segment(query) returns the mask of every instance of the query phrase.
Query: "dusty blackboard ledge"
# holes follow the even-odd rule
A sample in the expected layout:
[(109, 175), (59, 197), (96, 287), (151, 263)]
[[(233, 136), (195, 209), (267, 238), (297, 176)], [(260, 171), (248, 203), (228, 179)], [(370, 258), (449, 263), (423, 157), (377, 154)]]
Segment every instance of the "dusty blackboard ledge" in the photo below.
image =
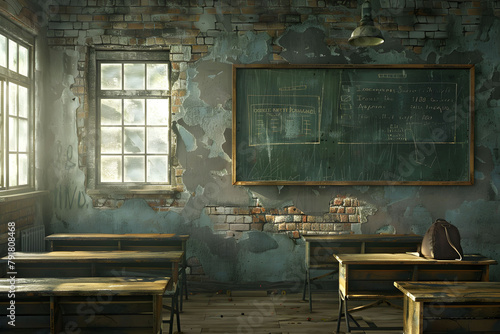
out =
[(247, 65), (233, 65), (233, 100), (232, 181), (234, 185), (472, 185), (474, 172), (474, 65), (466, 64), (409, 64), (315, 65), (251, 64)]

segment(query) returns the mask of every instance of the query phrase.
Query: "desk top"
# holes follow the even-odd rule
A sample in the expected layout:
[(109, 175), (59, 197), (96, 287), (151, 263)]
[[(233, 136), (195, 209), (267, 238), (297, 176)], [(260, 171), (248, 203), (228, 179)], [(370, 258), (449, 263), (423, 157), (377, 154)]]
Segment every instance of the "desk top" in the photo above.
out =
[(365, 254), (334, 254), (334, 256), (340, 264), (381, 264), (400, 265), (408, 264), (412, 265), (419, 264), (443, 264), (466, 265), (476, 264), (485, 265), (492, 265), (497, 264), (497, 260), (490, 259), (478, 254), (464, 255), (463, 260), (462, 261), (454, 260), (442, 260), (430, 259), (407, 253), (398, 253), (394, 254), (384, 253), (369, 253)]
[(394, 282), (394, 286), (397, 288), (412, 300), (419, 302), (469, 302), (475, 301), (478, 302), (500, 302), (500, 282), (414, 282)]
[[(184, 252), (182, 251), (151, 252), (145, 251), (53, 251), (51, 252), (32, 253), (18, 252), (14, 253), (15, 259), (11, 260), (16, 263), (33, 263), (42, 262), (46, 263), (53, 262), (106, 262), (110, 263), (129, 262), (166, 262), (164, 261), (182, 263)], [(4, 256), (0, 261), (7, 262), (8, 260), (8, 256)]]
[(58, 233), (46, 236), (45, 239), (49, 241), (62, 240), (125, 240), (129, 241), (152, 240), (166, 241), (170, 240), (175, 241), (175, 240), (184, 241), (189, 239), (189, 235), (166, 234), (160, 233), (141, 233), (119, 234), (97, 233)]
[[(16, 296), (68, 296), (76, 295), (81, 296), (95, 296), (96, 294), (101, 296), (112, 295), (162, 295), (170, 281), (169, 277), (148, 278), (128, 277), (78, 277), (76, 278), (16, 278), (15, 283), (15, 292)], [(7, 296), (11, 286), (9, 278), (2, 278), (0, 281), (0, 296)]]
[(411, 234), (342, 234), (338, 235), (304, 235), (303, 237), (306, 242), (421, 242), (423, 237), (419, 235)]

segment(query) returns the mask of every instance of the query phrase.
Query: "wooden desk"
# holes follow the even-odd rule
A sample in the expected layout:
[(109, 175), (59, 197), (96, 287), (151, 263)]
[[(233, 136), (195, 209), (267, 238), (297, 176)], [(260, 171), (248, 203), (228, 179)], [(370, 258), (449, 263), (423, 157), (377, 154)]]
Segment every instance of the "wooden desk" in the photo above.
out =
[[(147, 333), (158, 334), (162, 332), (162, 302), (163, 294), (169, 283), (169, 278), (104, 277), (86, 278), (18, 278), (15, 282), (15, 297), (9, 296), (10, 284), (9, 279), (0, 279), (0, 332), (17, 333), (98, 333), (132, 334)], [(9, 314), (14, 314), (15, 328), (10, 323)], [(12, 312), (6, 308), (10, 308), (13, 300), (15, 308)]]
[[(339, 331), (342, 314), (342, 306), (344, 310), (347, 329), (350, 330), (349, 318), (359, 326), (349, 314), (347, 305), (348, 300), (387, 300), (392, 298), (401, 299), (404, 295), (394, 287), (394, 281), (445, 281), (449, 282), (464, 281), (489, 281), (489, 266), (498, 262), (479, 255), (465, 255), (463, 261), (451, 260), (434, 260), (403, 253), (401, 254), (338, 254), (334, 256), (339, 264), (339, 314), (337, 326), (337, 332)], [(401, 328), (378, 328), (382, 330), (396, 330)]]
[[(307, 235), (303, 236), (306, 243), (305, 258), (305, 263), (306, 273), (303, 290), (303, 300), (305, 300), (307, 288), (309, 295), (309, 307), (312, 312), (312, 304), (311, 281), (313, 281), (337, 273), (339, 268), (336, 260), (332, 261), (332, 255), (337, 254), (379, 253), (397, 253), (414, 252), (418, 251), (422, 240), (422, 236), (411, 234), (390, 235), (386, 234), (375, 234), (371, 235), (357, 234), (346, 234), (342, 235)], [(323, 275), (311, 278), (311, 270), (328, 270), (329, 272)]]
[[(17, 277), (66, 277), (121, 276), (156, 277), (170, 276), (173, 282), (178, 283), (179, 264), (183, 261), (183, 251), (155, 252), (133, 251), (53, 251), (55, 252), (31, 253), (16, 252), (15, 257), (15, 268)], [(8, 257), (4, 257), (0, 261), (7, 262)]]
[[(44, 239), (50, 243), (49, 247), (51, 251), (83, 251), (87, 250), (92, 251), (106, 250), (110, 251), (115, 250), (154, 251), (180, 251), (184, 252), (182, 262), (180, 267), (181, 273), (180, 289), (181, 295), (184, 293), (186, 301), (188, 298), (186, 270), (187, 264), (186, 256), (187, 242), (189, 239), (189, 235), (166, 234), (160, 233), (140, 233), (118, 234), (96, 233), (58, 233), (46, 236)], [(182, 310), (183, 303), (181, 297), (180, 304), (180, 309)]]
[(444, 333), (500, 333), (500, 282), (395, 282), (394, 284), (404, 295), (404, 323), (403, 328), (405, 334), (418, 334), (439, 332)]

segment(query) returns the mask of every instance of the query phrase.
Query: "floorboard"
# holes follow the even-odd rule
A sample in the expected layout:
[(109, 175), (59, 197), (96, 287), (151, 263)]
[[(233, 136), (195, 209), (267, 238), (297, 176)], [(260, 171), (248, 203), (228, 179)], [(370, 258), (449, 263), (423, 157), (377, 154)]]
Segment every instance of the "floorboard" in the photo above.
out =
[[(191, 293), (188, 300), (184, 300), (183, 311), (180, 316), (181, 320), (181, 331), (177, 334), (196, 334), (207, 333), (230, 334), (287, 334), (291, 333), (314, 334), (335, 333), (337, 324), (338, 304), (338, 296), (336, 291), (322, 291), (320, 295), (313, 296), (313, 312), (309, 311), (309, 301), (302, 301), (302, 293), (266, 293), (261, 291), (247, 292), (235, 293), (231, 295), (219, 293)], [(361, 326), (402, 326), (403, 320), (403, 311), (383, 304), (351, 313)], [(345, 319), (341, 323), (340, 334), (345, 334)], [(366, 333), (402, 333), (402, 331), (382, 332), (370, 331)], [(364, 303), (352, 303), (350, 307), (363, 304)], [(363, 333), (363, 331), (357, 331), (353, 330), (352, 333)]]

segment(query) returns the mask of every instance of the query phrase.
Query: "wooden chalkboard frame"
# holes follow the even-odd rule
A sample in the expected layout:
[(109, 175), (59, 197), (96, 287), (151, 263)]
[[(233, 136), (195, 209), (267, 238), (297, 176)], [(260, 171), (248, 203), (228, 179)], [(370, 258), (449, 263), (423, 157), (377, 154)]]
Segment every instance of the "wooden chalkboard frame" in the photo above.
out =
[[(251, 64), (243, 65), (233, 65), (233, 101), (232, 136), (232, 184), (237, 185), (389, 185), (473, 185), (474, 179), (474, 65), (468, 64), (448, 64), (444, 65), (430, 64), (384, 64), (332, 65), (304, 64), (294, 65), (272, 64)], [(312, 179), (308, 177), (290, 179), (270, 178), (268, 174), (260, 178), (250, 178), (242, 171), (255, 157), (254, 146), (260, 143), (250, 145), (251, 137), (248, 133), (248, 140), (242, 140), (240, 133), (243, 125), (237, 126), (243, 121), (248, 121), (250, 111), (240, 105), (241, 101), (250, 99), (247, 90), (255, 89), (256, 83), (241, 74), (248, 69), (271, 72), (268, 70), (293, 71), (300, 69), (349, 71), (354, 69), (358, 73), (370, 70), (377, 70), (383, 75), (386, 71), (388, 76), (395, 70), (411, 70), (432, 71), (451, 70), (455, 73), (460, 73), (460, 77), (464, 76), (458, 83), (452, 82), (462, 90), (463, 96), (454, 101), (456, 105), (460, 103), (466, 107), (459, 107), (462, 118), (467, 124), (463, 127), (455, 126), (454, 131), (459, 131), (461, 151), (463, 151), (462, 164), (457, 164), (461, 178), (455, 179), (406, 179), (400, 176), (375, 179), (371, 180), (347, 179)], [(322, 108), (315, 100), (316, 95), (312, 96), (301, 96), (302, 101), (297, 102), (295, 106), (299, 104)], [(316, 138), (308, 138), (306, 144), (319, 144)], [(262, 90), (261, 95), (254, 95), (258, 97), (265, 96), (266, 92)], [(291, 143), (287, 146), (295, 145), (300, 148), (299, 143)], [(389, 177), (396, 174), (388, 172)], [(469, 87), (462, 87), (465, 82)], [(259, 110), (253, 107), (254, 113)], [(424, 82), (418, 82), (422, 87)], [(430, 81), (428, 87), (434, 83)], [(250, 106), (249, 102), (242, 102)], [(261, 105), (271, 104), (266, 102)], [(432, 144), (443, 144), (438, 142)], [(339, 96), (335, 97), (340, 100)], [(440, 82), (436, 84), (444, 84)]]

